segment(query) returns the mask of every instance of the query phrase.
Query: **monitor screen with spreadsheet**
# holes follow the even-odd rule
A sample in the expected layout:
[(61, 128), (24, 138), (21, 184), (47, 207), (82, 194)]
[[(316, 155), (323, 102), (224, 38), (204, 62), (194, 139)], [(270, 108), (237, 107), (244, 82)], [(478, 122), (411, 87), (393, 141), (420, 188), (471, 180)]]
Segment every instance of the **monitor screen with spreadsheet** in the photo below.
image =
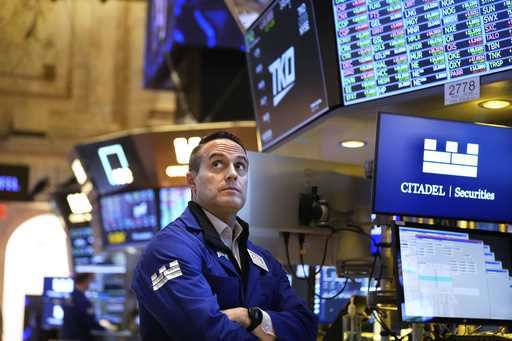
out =
[(510, 19), (512, 11), (512, 3), (508, 0), (332, 0), (338, 50), (338, 58), (340, 70), (344, 104), (348, 105), (444, 84), (451, 81), (467, 81), (466, 86), (475, 87), (478, 81), (471, 77), (512, 69), (512, 23)]
[(443, 226), (407, 223), (399, 222), (394, 227), (394, 250), (401, 316), (404, 322), (431, 322), (489, 324), (508, 324), (512, 322), (512, 278), (510, 273), (512, 269), (512, 234), (480, 230), (453, 228)]

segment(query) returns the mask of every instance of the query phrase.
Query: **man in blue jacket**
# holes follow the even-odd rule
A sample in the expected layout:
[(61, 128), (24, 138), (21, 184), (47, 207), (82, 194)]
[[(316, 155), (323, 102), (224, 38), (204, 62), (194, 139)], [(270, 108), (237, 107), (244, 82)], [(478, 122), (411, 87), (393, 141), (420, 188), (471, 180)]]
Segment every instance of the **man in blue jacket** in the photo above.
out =
[(70, 298), (63, 306), (64, 313), (62, 333), (61, 337), (67, 340), (88, 341), (92, 341), (93, 337), (90, 331), (97, 330), (105, 330), (96, 320), (93, 307), (91, 303), (85, 294), (94, 278), (94, 274), (90, 273), (79, 273), (74, 276), (75, 287), (73, 292), (71, 293)]
[(245, 148), (237, 137), (227, 132), (217, 132), (204, 137), (191, 154), (187, 179), (192, 192), (192, 200), (182, 215), (157, 234), (147, 247), (136, 268), (132, 285), (139, 302), (141, 332), (143, 341), (260, 340), (315, 340), (317, 331), (317, 319), (291, 288), (281, 265), (269, 252), (248, 241), (249, 225), (235, 215), (245, 205), (249, 164)]

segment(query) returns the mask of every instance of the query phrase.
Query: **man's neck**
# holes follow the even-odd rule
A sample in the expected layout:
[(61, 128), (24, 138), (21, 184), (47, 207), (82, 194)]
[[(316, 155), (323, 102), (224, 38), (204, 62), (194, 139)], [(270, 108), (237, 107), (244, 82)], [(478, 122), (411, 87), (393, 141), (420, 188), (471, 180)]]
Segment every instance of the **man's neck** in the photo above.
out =
[(235, 225), (236, 221), (236, 213), (219, 212), (219, 210), (215, 210), (214, 208), (210, 207), (206, 207), (205, 205), (201, 205), (201, 203), (195, 202), (198, 204), (204, 209), (208, 211), (210, 213), (214, 215), (229, 226), (232, 227)]

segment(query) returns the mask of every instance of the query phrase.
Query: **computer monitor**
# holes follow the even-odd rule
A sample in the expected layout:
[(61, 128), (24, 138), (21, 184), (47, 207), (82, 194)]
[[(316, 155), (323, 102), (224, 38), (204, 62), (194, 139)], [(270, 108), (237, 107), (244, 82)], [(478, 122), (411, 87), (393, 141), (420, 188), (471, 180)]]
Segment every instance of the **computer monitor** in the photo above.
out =
[(137, 191), (121, 193), (100, 198), (101, 219), (104, 245), (108, 247), (120, 247), (133, 244), (141, 244), (147, 242), (151, 239), (158, 229), (156, 196), (154, 189), (146, 189)]
[(503, 127), (387, 113), (379, 113), (376, 146), (372, 213), (381, 214), (444, 218), (507, 223), (512, 221), (512, 179), (510, 171), (512, 167), (512, 128)]
[(93, 264), (93, 257), (95, 256), (94, 243), (94, 238), (93, 231), (91, 226), (70, 226), (68, 234), (70, 239), (72, 260), (73, 260), (73, 265), (75, 272), (86, 272), (88, 271), (81, 271), (88, 266)]
[(414, 323), (428, 323), (433, 322), (483, 324), (510, 324), (512, 320), (512, 280), (510, 273), (512, 262), (512, 235), (507, 233), (455, 228), (433, 225), (398, 222), (393, 226), (395, 263), (400, 306), (402, 321)]
[(43, 288), (43, 297), (42, 320), (43, 329), (51, 329), (60, 328), (63, 323), (64, 312), (63, 307), (65, 300), (69, 299), (70, 295), (74, 288), (74, 282), (72, 278), (66, 277), (44, 277)]
[(291, 0), (286, 2), (274, 0), (246, 32), (245, 37), (247, 52), (247, 62), (250, 78), (256, 120), (258, 124), (262, 149), (266, 150), (313, 120), (321, 116), (329, 107), (323, 69), (313, 1)]
[(187, 207), (188, 203), (191, 199), (191, 192), (190, 188), (186, 187), (175, 187), (171, 188), (164, 188), (160, 189), (160, 228), (163, 228), (180, 216)]
[(471, 0), (445, 1), (379, 1), (375, 2), (342, 0), (332, 0), (338, 50), (338, 58), (343, 88), (343, 103), (348, 105), (436, 86), (458, 81), (473, 89), (481, 82), (471, 77), (481, 77), (512, 68), (511, 51), (503, 46), (504, 36), (510, 37), (507, 32), (508, 6), (502, 1), (475, 2)]

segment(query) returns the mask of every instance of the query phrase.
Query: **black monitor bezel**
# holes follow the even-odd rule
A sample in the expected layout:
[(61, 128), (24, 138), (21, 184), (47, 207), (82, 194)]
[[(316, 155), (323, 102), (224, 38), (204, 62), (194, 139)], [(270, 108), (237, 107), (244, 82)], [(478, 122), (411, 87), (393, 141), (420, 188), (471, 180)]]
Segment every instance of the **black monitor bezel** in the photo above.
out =
[[(404, 302), (404, 293), (403, 284), (401, 280), (400, 251), (400, 240), (398, 231), (400, 227), (409, 227), (426, 229), (434, 231), (438, 230), (463, 233), (478, 233), (486, 235), (504, 238), (508, 238), (512, 247), (512, 234), (504, 232), (492, 231), (473, 229), (466, 229), (450, 226), (446, 226), (397, 221), (391, 225), (392, 231), (392, 254), (394, 258), (393, 264), (394, 272), (394, 280), (396, 284), (397, 300), (397, 304), (400, 320), (405, 323), (419, 323), (423, 324), (430, 323), (451, 323), (462, 324), (485, 325), (495, 325), (512, 326), (512, 320), (483, 319), (461, 318), (437, 317), (433, 317), (428, 320), (404, 320), (402, 305)], [(512, 260), (512, 250), (510, 258)]]
[[(380, 141), (382, 114), (410, 118), (414, 118), (448, 122), (471, 125), (472, 126), (477, 126), (477, 124), (471, 122), (446, 119), (434, 117), (430, 117), (415, 115), (411, 115), (405, 114), (380, 111), (377, 113), (376, 134), (373, 163), (371, 193), (371, 212), (375, 214), (386, 215), (394, 215), (411, 217), (430, 218), (454, 220), (460, 220), (484, 222), (497, 223), (512, 223), (512, 221), (502, 220), (498, 220), (482, 219), (482, 217), (471, 217), (449, 216), (432, 216), (424, 214), (417, 214), (405, 212), (393, 212), (376, 210), (375, 206), (378, 166), (378, 159), (380, 148), (379, 139)], [(512, 129), (512, 127), (503, 126), (499, 127), (495, 126), (485, 126), (489, 128), (502, 129)]]

